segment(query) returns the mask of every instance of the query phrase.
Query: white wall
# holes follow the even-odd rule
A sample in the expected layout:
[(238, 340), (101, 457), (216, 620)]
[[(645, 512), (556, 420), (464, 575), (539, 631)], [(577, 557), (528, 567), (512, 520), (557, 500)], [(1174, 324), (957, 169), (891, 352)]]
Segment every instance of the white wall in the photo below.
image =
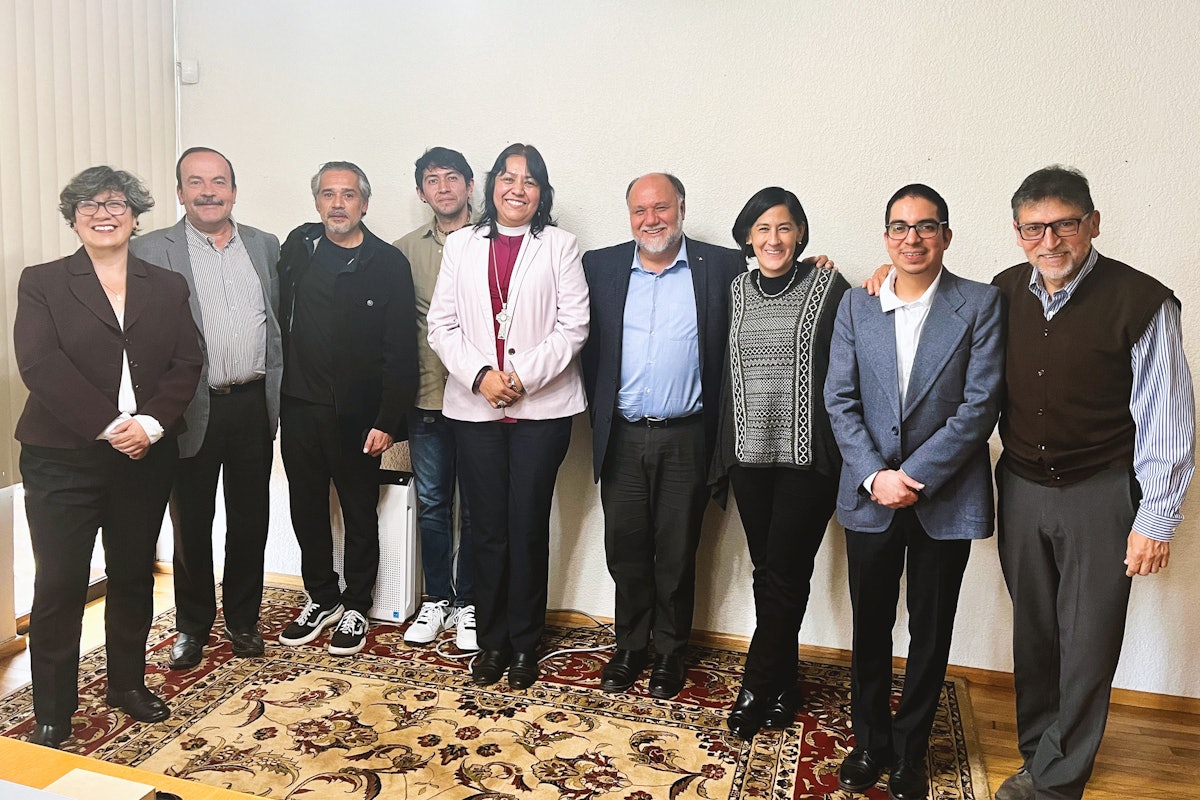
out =
[[(734, 215), (753, 191), (773, 183), (794, 189), (806, 206), (812, 229), (810, 252), (831, 254), (853, 283), (886, 257), (880, 232), (884, 202), (894, 189), (909, 181), (926, 181), (947, 196), (956, 235), (947, 264), (962, 275), (983, 280), (1022, 258), (1009, 225), (1008, 199), (1026, 173), (1052, 162), (1072, 163), (1089, 175), (1103, 220), (1099, 249), (1158, 275), (1183, 298), (1186, 329), (1194, 334), (1200, 302), (1190, 271), (1200, 189), (1198, 3), (1016, 0), (994, 5), (938, 2), (613, 2), (320, 2), (316, 0), (178, 0), (180, 56), (200, 61), (200, 84), (181, 87), (181, 142), (222, 148), (239, 170), (239, 219), (282, 235), (314, 215), (306, 183), (321, 161), (353, 159), (367, 171), (376, 190), (366, 223), (389, 241), (418, 225), (426, 213), (413, 194), (412, 161), (429, 145), (462, 149), (480, 174), (510, 141), (534, 142), (547, 158), (560, 222), (589, 249), (629, 238), (622, 193), (629, 178), (648, 170), (671, 169), (688, 185), (688, 233), (728, 246)], [(1200, 698), (1200, 672), (1188, 669), (1200, 647), (1197, 525), (1183, 526), (1167, 574), (1137, 580), (1119, 686)], [(581, 417), (559, 484), (550, 604), (612, 615), (612, 587), (604, 565), (599, 497), (590, 479), (587, 418)], [(710, 513), (701, 558), (697, 627), (746, 634), (754, 627), (748, 558), (736, 514)], [(963, 591), (952, 661), (962, 665), (1009, 670), (1010, 611), (992, 540), (976, 545)], [(820, 555), (803, 642), (841, 648), (850, 646), (843, 540), (834, 528)]]

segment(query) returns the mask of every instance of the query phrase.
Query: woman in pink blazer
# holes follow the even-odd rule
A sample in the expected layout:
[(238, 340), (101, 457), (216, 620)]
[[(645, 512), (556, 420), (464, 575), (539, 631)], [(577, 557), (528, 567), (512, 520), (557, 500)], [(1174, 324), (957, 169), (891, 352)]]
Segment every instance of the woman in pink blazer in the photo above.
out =
[(428, 314), (429, 342), (449, 371), (442, 413), (455, 423), (461, 486), (472, 515), (478, 641), (481, 649), (472, 666), (472, 678), (481, 686), (497, 682), (507, 669), (510, 687), (523, 690), (538, 679), (536, 650), (545, 622), (549, 549), (549, 518), (556, 475), (569, 446), (572, 416), (587, 407), (577, 357), (588, 335), (589, 298), (576, 237), (556, 227), (551, 217), (553, 191), (542, 155), (532, 145), (514, 144), (503, 150), (487, 175), (483, 216), (474, 227), (461, 229), (446, 239), (441, 269)]

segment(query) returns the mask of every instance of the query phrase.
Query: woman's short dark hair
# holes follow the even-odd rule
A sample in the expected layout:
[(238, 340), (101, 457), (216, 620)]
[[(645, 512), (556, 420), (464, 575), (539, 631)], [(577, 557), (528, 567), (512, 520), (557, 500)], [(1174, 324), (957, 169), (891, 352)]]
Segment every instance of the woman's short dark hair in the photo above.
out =
[(759, 218), (770, 209), (777, 206), (784, 206), (798, 226), (802, 229), (800, 239), (793, 254), (793, 262), (798, 261), (809, 240), (809, 225), (804, 209), (795, 194), (780, 187), (767, 187), (755, 193), (747, 202), (737, 217), (732, 229), (733, 238), (747, 259), (754, 257), (753, 246), (748, 243), (750, 229)]
[(503, 150), (487, 174), (483, 200), (484, 204), (483, 213), (475, 227), (488, 229), (487, 238), (494, 238), (498, 233), (496, 221), (498, 212), (494, 199), (495, 182), (499, 175), (505, 171), (507, 159), (511, 156), (524, 156), (530, 177), (538, 182), (540, 193), (538, 205), (530, 224), (530, 232), (536, 237), (545, 227), (557, 225), (551, 214), (554, 191), (549, 181), (547, 167), (539, 151), (531, 144), (514, 143)]
[(102, 165), (87, 168), (72, 178), (61, 191), (59, 208), (69, 227), (74, 228), (76, 203), (86, 200), (91, 200), (105, 191), (122, 192), (135, 219), (154, 206), (155, 202), (146, 186), (138, 178), (127, 172)]

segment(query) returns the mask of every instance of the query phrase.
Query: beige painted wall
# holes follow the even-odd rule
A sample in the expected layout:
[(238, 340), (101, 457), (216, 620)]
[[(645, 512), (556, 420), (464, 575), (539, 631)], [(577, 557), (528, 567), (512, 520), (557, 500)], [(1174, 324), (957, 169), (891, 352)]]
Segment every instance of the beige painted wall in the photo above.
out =
[[(727, 246), (733, 217), (753, 190), (774, 183), (796, 190), (811, 217), (812, 252), (831, 254), (853, 283), (885, 257), (880, 228), (884, 202), (894, 189), (910, 181), (930, 182), (948, 198), (956, 236), (947, 258), (950, 269), (983, 281), (1021, 257), (1009, 224), (1008, 198), (1026, 173), (1051, 162), (1071, 163), (1088, 173), (1104, 223), (1098, 248), (1163, 278), (1182, 297), (1192, 360), (1197, 365), (1199, 297), (1191, 279), (1193, 235), (1200, 198), (1200, 100), (1198, 96), (1200, 3), (1105, 0), (1087, 4), (1025, 0), (989, 5), (940, 2), (841, 2), (822, 0), (758, 2), (396, 2), (374, 0), (335, 4), (313, 0), (178, 0), (180, 57), (200, 61), (200, 83), (181, 87), (181, 142), (224, 149), (239, 170), (239, 219), (281, 235), (314, 215), (306, 183), (319, 163), (333, 158), (356, 160), (372, 178), (375, 194), (366, 223), (389, 241), (418, 225), (426, 213), (412, 193), (411, 163), (427, 146), (446, 145), (464, 151), (480, 174), (509, 141), (533, 141), (548, 159), (560, 222), (589, 249), (629, 238), (622, 195), (628, 179), (647, 170), (674, 170), (688, 186), (688, 233)], [(1184, 524), (1167, 574), (1137, 581), (1119, 686), (1200, 697), (1200, 673), (1190, 668), (1200, 650), (1200, 545), (1191, 521)], [(580, 416), (558, 487), (550, 604), (611, 616), (613, 590), (604, 565), (599, 497), (590, 479), (587, 420)], [(711, 509), (702, 550), (697, 626), (747, 635), (754, 625), (748, 559), (737, 516)], [(965, 583), (952, 661), (963, 665), (1009, 670), (1010, 611), (992, 540), (976, 545)], [(843, 541), (834, 527), (820, 555), (803, 642), (846, 649), (850, 644)]]

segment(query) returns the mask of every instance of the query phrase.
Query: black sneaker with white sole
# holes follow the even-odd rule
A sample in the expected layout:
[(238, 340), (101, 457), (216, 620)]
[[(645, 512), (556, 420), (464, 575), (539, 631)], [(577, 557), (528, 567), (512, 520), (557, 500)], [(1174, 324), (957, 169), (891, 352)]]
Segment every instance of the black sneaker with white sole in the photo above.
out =
[(298, 616), (278, 637), (279, 644), (290, 646), (297, 646), (311, 642), (320, 636), (323, 630), (337, 624), (343, 615), (344, 609), (340, 603), (332, 606), (322, 606), (310, 600)]
[(345, 610), (331, 637), (328, 650), (330, 654), (340, 656), (356, 654), (364, 648), (368, 624), (363, 614), (354, 610)]

